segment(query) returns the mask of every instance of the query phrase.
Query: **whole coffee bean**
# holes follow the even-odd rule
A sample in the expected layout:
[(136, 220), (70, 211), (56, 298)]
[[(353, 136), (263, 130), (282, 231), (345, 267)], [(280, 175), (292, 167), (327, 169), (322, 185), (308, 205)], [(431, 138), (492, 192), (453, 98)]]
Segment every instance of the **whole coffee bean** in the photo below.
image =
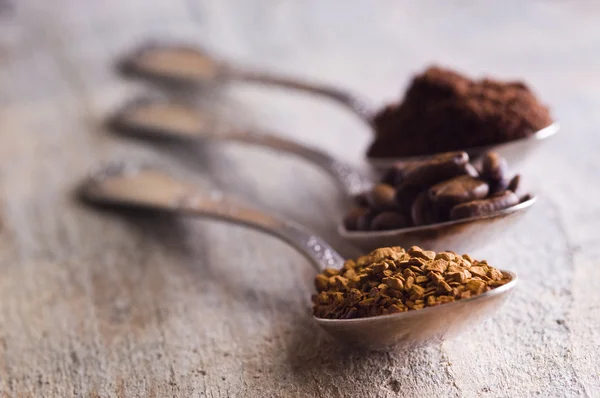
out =
[(465, 167), (465, 174), (470, 176), (474, 178), (478, 178), (480, 177), (480, 173), (478, 171), (475, 166), (474, 167), (471, 163), (467, 163), (464, 167)]
[(508, 189), (509, 184), (510, 180), (504, 178), (498, 181), (490, 180), (489, 184), (490, 188), (489, 194), (492, 195), (494, 194), (503, 192)]
[(403, 180), (402, 185), (407, 186), (412, 186), (427, 187), (439, 182), (459, 175), (466, 174), (465, 165), (467, 165), (469, 160), (468, 155), (464, 152), (450, 152), (435, 156), (419, 162), (407, 170)]
[(498, 154), (494, 152), (489, 152), (484, 155), (483, 159), (482, 170), (482, 178), (483, 178), (489, 181), (499, 181), (505, 178), (505, 176), (508, 170), (508, 165), (505, 159)]
[(488, 195), (489, 189), (488, 184), (483, 181), (474, 178), (468, 175), (464, 175), (444, 181), (433, 186), (429, 190), (429, 197), (434, 204), (438, 207), (448, 209), (457, 204), (478, 199), (483, 199)]
[(368, 197), (367, 199), (368, 193), (366, 192), (362, 192), (362, 193), (355, 195), (352, 199), (352, 200), (356, 206), (361, 207), (367, 207), (369, 206)]
[(506, 188), (515, 193), (517, 193), (520, 183), (520, 175), (518, 174), (511, 179), (508, 185), (508, 187)]
[(438, 221), (436, 211), (430, 199), (427, 191), (423, 191), (417, 196), (412, 205), (411, 210), (411, 216), (413, 224), (416, 226), (426, 225), (434, 223)]
[(370, 230), (389, 230), (403, 228), (408, 226), (409, 224), (406, 217), (402, 214), (397, 212), (391, 211), (387, 211), (381, 213), (374, 217), (372, 221), (371, 220)]
[(370, 226), (373, 219), (378, 213), (370, 209), (366, 209), (368, 210), (358, 218), (357, 223), (357, 230), (362, 231), (366, 231), (370, 229)]
[(532, 199), (532, 195), (530, 194), (526, 194), (524, 195), (519, 198), (520, 200), (519, 204), (520, 203), (522, 203)]
[(453, 207), (450, 212), (450, 219), (454, 220), (459, 219), (482, 216), (490, 214), (507, 208), (515, 205), (519, 203), (519, 199), (517, 195), (511, 191), (505, 191), (485, 199), (481, 199), (459, 204)]
[(423, 190), (423, 188), (416, 186), (412, 186), (400, 185), (396, 191), (395, 200), (400, 210), (406, 213), (409, 213), (412, 205), (416, 198)]
[(397, 208), (397, 205), (395, 199), (396, 190), (392, 186), (387, 184), (380, 183), (375, 185), (371, 191), (367, 194), (367, 200), (369, 204), (372, 209), (381, 211), (390, 210)]
[(381, 180), (382, 183), (390, 185), (395, 187), (401, 184), (404, 178), (404, 174), (406, 173), (407, 168), (405, 164), (397, 163), (393, 165), (383, 173)]
[(362, 207), (357, 207), (350, 210), (345, 216), (343, 220), (344, 226), (347, 230), (352, 231), (358, 229), (360, 218), (364, 216), (370, 211), (366, 208)]

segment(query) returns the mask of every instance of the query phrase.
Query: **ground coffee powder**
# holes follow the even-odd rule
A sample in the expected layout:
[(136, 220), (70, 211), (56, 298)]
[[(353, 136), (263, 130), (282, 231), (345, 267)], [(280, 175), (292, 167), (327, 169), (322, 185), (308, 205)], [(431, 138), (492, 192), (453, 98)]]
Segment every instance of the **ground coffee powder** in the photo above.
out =
[(490, 79), (472, 80), (453, 71), (436, 67), (431, 67), (422, 74), (415, 77), (411, 83), (402, 102), (385, 107), (374, 119), (376, 137), (368, 151), (368, 156), (375, 158), (423, 155), (501, 143), (525, 137), (553, 123), (548, 108), (539, 102), (527, 86), (521, 82), (502, 82)]

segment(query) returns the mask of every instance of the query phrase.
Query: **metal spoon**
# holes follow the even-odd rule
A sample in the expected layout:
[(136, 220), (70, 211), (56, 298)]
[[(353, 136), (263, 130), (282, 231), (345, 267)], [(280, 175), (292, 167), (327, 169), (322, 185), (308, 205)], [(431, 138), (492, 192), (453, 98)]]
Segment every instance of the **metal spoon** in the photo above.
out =
[(236, 128), (218, 121), (214, 116), (201, 111), (188, 103), (173, 100), (157, 96), (136, 99), (128, 103), (108, 118), (108, 124), (118, 133), (132, 137), (146, 139), (164, 139), (186, 141), (211, 140), (240, 142), (268, 148), (278, 152), (289, 153), (304, 159), (316, 165), (332, 176), (347, 197), (351, 198), (371, 188), (373, 184), (372, 178), (362, 173), (350, 165), (334, 158), (325, 152), (276, 135), (251, 130)]
[[(307, 257), (317, 272), (330, 267), (342, 267), (344, 260), (328, 243), (297, 223), (277, 217), (234, 203), (216, 191), (208, 194), (199, 191), (192, 185), (177, 180), (159, 171), (123, 165), (112, 165), (92, 174), (81, 186), (79, 192), (82, 198), (93, 204), (151, 209), (189, 215), (205, 216), (246, 226), (260, 230), (284, 240)], [(406, 349), (433, 344), (454, 336), (466, 328), (474, 325), (493, 314), (509, 296), (517, 282), (517, 275), (508, 271), (501, 271), (512, 280), (504, 285), (474, 297), (434, 307), (390, 315), (343, 320), (314, 318), (317, 324), (335, 338), (354, 347), (376, 350), (395, 348)]]
[(369, 125), (377, 110), (364, 99), (340, 89), (325, 85), (277, 75), (272, 73), (257, 71), (233, 65), (219, 59), (198, 47), (166, 43), (151, 42), (137, 49), (123, 57), (117, 65), (119, 70), (127, 76), (134, 76), (178, 86), (200, 85), (235, 80), (285, 87), (323, 96), (344, 105)]
[[(254, 131), (241, 130), (225, 126), (216, 122), (213, 118), (184, 103), (155, 98), (134, 101), (123, 108), (110, 118), (110, 124), (120, 133), (140, 138), (165, 138), (191, 141), (201, 139), (235, 141), (266, 147), (276, 151), (291, 153), (315, 164), (332, 176), (349, 200), (372, 187), (375, 180), (364, 175), (350, 165), (336, 159), (324, 152), (287, 139)], [(519, 218), (510, 216), (523, 215), (525, 210), (536, 202), (534, 197), (515, 206), (485, 216), (468, 218), (423, 226), (381, 231), (348, 231), (341, 220), (338, 227), (339, 234), (353, 244), (366, 250), (371, 250), (378, 247), (396, 245), (428, 247), (436, 251), (441, 251), (451, 248), (460, 251), (466, 252), (492, 241)]]
[[(234, 66), (215, 57), (199, 47), (165, 43), (150, 43), (131, 52), (119, 61), (118, 68), (123, 74), (174, 85), (180, 88), (236, 80), (285, 87), (323, 96), (339, 103), (349, 109), (373, 129), (373, 120), (379, 109), (360, 96), (338, 88), (288, 77), (281, 76), (268, 72), (250, 70), (239, 66)], [(510, 164), (516, 164), (524, 158), (524, 154), (538, 147), (541, 141), (555, 134), (559, 129), (559, 125), (554, 123), (527, 137), (491, 146), (463, 149), (473, 159), (482, 153), (492, 149), (508, 160)], [(387, 167), (400, 160), (413, 160), (412, 156), (390, 159), (366, 157), (378, 168)]]

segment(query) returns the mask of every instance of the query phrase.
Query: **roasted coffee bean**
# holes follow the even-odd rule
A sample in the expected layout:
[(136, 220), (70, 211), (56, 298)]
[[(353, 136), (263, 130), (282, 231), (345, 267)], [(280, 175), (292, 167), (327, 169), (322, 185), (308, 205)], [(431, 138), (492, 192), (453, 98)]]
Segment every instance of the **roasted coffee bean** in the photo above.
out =
[(508, 165), (505, 159), (498, 154), (494, 152), (489, 152), (484, 155), (483, 159), (482, 174), (482, 178), (483, 178), (489, 181), (499, 181), (504, 179), (506, 175), (508, 169)]
[(436, 206), (443, 208), (449, 208), (457, 204), (470, 201), (477, 199), (482, 199), (486, 197), (489, 191), (489, 187), (487, 183), (467, 175), (463, 175), (437, 184), (433, 186), (429, 189), (429, 197)]
[(464, 152), (450, 152), (432, 157), (429, 159), (419, 162), (408, 170), (401, 185), (406, 186), (411, 186), (428, 187), (438, 182), (460, 175), (467, 174), (465, 168), (468, 163), (469, 159), (468, 155)]
[(511, 179), (508, 185), (508, 187), (506, 188), (515, 193), (517, 193), (520, 183), (520, 175), (518, 174)]
[(465, 167), (465, 174), (470, 176), (474, 178), (478, 178), (480, 177), (480, 173), (478, 171), (475, 166), (474, 167), (471, 163), (467, 163), (464, 167)]
[(438, 221), (436, 211), (430, 199), (428, 191), (423, 191), (417, 196), (412, 205), (411, 210), (411, 215), (412, 221), (415, 226), (427, 225)]
[(399, 208), (404, 211), (409, 212), (413, 203), (418, 195), (423, 191), (423, 188), (415, 186), (405, 186), (401, 185), (396, 191), (395, 200)]
[(503, 178), (502, 180), (496, 181), (491, 180), (489, 183), (490, 189), (489, 194), (492, 195), (494, 194), (503, 192), (508, 189), (508, 188), (510, 181), (509, 179)]
[(390, 185), (381, 183), (374, 186), (372, 190), (367, 194), (367, 200), (371, 208), (375, 210), (391, 210), (397, 207), (395, 199), (396, 190)]
[(449, 179), (459, 175), (477, 175), (476, 171), (468, 162), (468, 155), (463, 152), (453, 152), (446, 154), (438, 155), (426, 160), (413, 163), (407, 170), (403, 182), (396, 188), (396, 201), (400, 209), (406, 209), (410, 211), (412, 205), (418, 195), (435, 183)]
[(370, 209), (368, 209), (366, 213), (363, 214), (358, 218), (357, 223), (357, 230), (364, 231), (369, 230), (371, 223), (373, 219), (377, 214), (376, 212)]
[(387, 170), (386, 170), (381, 179), (381, 182), (395, 187), (401, 184), (404, 178), (404, 174), (405, 174), (407, 170), (407, 165), (400, 163), (395, 163)]
[(350, 210), (346, 215), (343, 220), (344, 226), (349, 231), (358, 229), (359, 221), (365, 215), (370, 211), (366, 208), (362, 207), (357, 207)]
[(522, 203), (528, 201), (532, 199), (532, 195), (530, 194), (526, 194), (520, 197), (520, 202), (518, 203)]
[[(475, 163), (469, 163), (468, 155), (464, 152), (452, 152), (434, 156), (423, 160), (397, 163), (383, 175), (383, 181), (375, 186), (371, 191), (354, 197), (355, 203), (364, 210), (354, 210), (349, 213), (344, 221), (349, 230), (381, 230), (404, 227), (410, 225), (421, 226), (449, 220), (491, 213), (516, 204), (514, 192), (518, 189), (521, 178), (517, 175), (511, 179), (506, 176), (507, 162), (497, 154), (492, 152), (486, 154)], [(524, 196), (521, 201), (530, 199)]]
[(353, 197), (352, 200), (356, 206), (360, 207), (367, 207), (370, 205), (369, 204), (367, 196), (368, 192), (365, 192), (358, 194)]
[(519, 199), (516, 194), (511, 191), (505, 191), (485, 199), (476, 200), (459, 204), (453, 207), (450, 212), (450, 219), (458, 219), (474, 217), (486, 215), (502, 210), (515, 205), (519, 203)]
[(409, 223), (404, 215), (400, 213), (392, 211), (386, 211), (375, 216), (371, 222), (370, 229), (373, 230), (387, 230), (403, 228), (409, 226)]

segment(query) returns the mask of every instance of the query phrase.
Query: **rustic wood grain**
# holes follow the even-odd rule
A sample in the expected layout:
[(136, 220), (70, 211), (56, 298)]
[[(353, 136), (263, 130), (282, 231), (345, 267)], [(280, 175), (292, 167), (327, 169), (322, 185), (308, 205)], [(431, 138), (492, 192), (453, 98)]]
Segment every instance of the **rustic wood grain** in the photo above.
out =
[[(341, 2), (257, 0), (247, 1), (171, 0), (131, 1), (18, 0), (0, 18), (0, 395), (8, 397), (135, 397), (192, 396), (218, 397), (451, 396), (600, 396), (600, 297), (598, 176), (599, 172), (600, 40), (597, 25), (600, 7), (593, 2), (372, 2), (356, 0)], [(82, 206), (72, 196), (73, 187), (93, 164), (123, 157), (157, 164), (204, 187), (218, 187), (254, 204), (301, 221), (329, 239), (347, 255), (353, 251), (335, 236), (335, 222), (341, 213), (340, 194), (327, 176), (299, 160), (234, 144), (193, 147), (149, 145), (111, 136), (101, 124), (108, 111), (146, 87), (119, 79), (110, 68), (116, 56), (147, 37), (180, 39), (200, 43), (224, 56), (251, 65), (343, 85), (381, 103), (396, 98), (412, 73), (435, 61), (473, 73), (526, 78), (553, 108), (563, 127), (562, 133), (521, 166), (525, 182), (543, 198), (521, 225), (473, 254), (521, 274), (521, 285), (499, 315), (457, 339), (416, 353), (359, 354), (335, 344), (313, 324), (309, 310), (312, 270), (301, 256), (280, 242), (256, 232), (204, 220), (187, 220), (142, 213), (122, 214), (96, 211)], [(282, 92), (237, 85), (206, 96), (204, 104), (234, 122), (271, 128), (360, 164), (370, 133), (355, 117), (326, 101)]]

